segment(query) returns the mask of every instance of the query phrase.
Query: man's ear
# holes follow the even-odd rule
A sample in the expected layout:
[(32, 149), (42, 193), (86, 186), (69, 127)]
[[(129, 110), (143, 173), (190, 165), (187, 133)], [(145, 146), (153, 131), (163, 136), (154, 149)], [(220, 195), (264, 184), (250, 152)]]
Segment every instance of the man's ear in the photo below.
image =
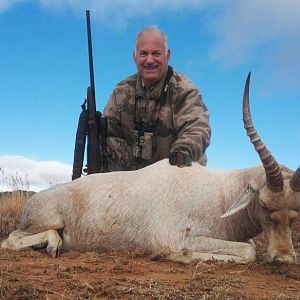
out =
[(171, 57), (171, 53), (170, 49), (168, 49), (167, 54), (168, 62), (169, 62)]
[(136, 64), (136, 54), (135, 56), (136, 52), (134, 49), (133, 54), (133, 59)]

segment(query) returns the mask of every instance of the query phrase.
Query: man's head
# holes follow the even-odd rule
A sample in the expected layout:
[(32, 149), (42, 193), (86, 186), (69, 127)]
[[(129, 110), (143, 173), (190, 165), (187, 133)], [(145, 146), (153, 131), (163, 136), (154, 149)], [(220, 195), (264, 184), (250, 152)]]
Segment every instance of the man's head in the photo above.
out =
[(133, 55), (134, 61), (140, 74), (141, 75), (145, 85), (149, 87), (162, 78), (166, 74), (170, 57), (170, 51), (167, 44), (167, 39), (164, 33), (158, 30), (155, 26), (151, 26), (146, 28), (137, 35), (135, 42), (135, 49)]

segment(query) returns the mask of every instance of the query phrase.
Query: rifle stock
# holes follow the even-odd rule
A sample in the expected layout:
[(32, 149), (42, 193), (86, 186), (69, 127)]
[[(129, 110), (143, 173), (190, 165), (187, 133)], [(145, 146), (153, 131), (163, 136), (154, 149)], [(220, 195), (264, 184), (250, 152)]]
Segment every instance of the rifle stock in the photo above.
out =
[(98, 120), (96, 114), (95, 91), (93, 87), (89, 86), (87, 90), (87, 97), (88, 123), (87, 146), (87, 174), (97, 173), (101, 171), (100, 154), (100, 142), (99, 137), (100, 133), (98, 130), (99, 126), (98, 125)]
[(86, 100), (82, 105), (82, 112), (81, 112), (79, 117), (75, 143), (74, 154), (73, 169), (72, 176), (72, 180), (74, 180), (80, 177), (82, 173), (82, 170), (84, 158), (84, 153), (86, 141), (87, 131), (88, 114), (86, 108), (85, 103), (86, 105)]

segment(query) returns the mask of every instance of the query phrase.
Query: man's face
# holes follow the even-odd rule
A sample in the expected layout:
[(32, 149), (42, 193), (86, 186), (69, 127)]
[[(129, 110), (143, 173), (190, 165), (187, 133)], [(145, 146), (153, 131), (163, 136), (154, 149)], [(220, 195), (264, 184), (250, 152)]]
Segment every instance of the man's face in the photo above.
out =
[(138, 41), (136, 49), (134, 53), (134, 60), (137, 67), (138, 71), (142, 77), (144, 84), (148, 87), (152, 85), (156, 82), (160, 80), (166, 73), (168, 68), (168, 64), (170, 57), (170, 51), (168, 50), (166, 51), (163, 38), (158, 32), (146, 32), (141, 35)]

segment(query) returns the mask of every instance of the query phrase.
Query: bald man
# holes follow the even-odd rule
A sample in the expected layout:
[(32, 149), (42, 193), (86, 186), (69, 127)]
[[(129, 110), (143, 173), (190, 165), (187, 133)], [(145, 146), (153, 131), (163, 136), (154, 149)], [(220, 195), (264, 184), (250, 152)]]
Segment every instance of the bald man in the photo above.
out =
[(133, 53), (133, 58), (138, 72), (117, 84), (104, 110), (104, 114), (108, 119), (108, 137), (107, 141), (109, 154), (108, 161), (110, 171), (139, 169), (165, 158), (168, 158), (171, 165), (181, 167), (190, 166), (194, 160), (205, 166), (207, 162), (205, 152), (210, 143), (211, 131), (209, 123), (209, 113), (202, 99), (201, 93), (189, 79), (169, 65), (170, 57), (170, 51), (165, 34), (156, 27), (152, 26), (146, 28), (138, 34), (135, 40), (135, 47)]

